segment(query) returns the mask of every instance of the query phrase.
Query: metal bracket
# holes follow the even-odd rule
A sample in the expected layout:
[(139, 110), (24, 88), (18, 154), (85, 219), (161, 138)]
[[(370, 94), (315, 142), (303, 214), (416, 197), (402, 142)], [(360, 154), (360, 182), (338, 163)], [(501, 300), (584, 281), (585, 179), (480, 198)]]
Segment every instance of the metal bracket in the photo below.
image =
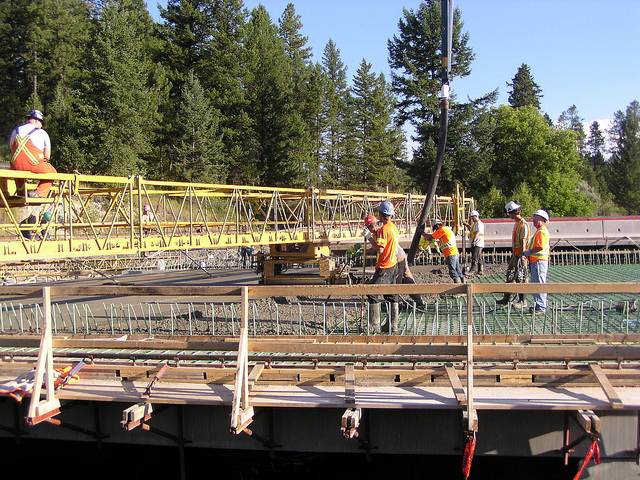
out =
[(162, 377), (165, 374), (169, 367), (168, 363), (164, 362), (161, 368), (157, 372), (153, 379), (147, 386), (145, 390), (141, 396), (141, 398), (148, 398), (151, 394), (151, 390), (155, 385)]
[(349, 408), (343, 413), (341, 421), (341, 426), (340, 430), (342, 431), (345, 438), (353, 438), (359, 436), (357, 429), (360, 423), (362, 416), (362, 410), (359, 408)]
[[(591, 410), (583, 410), (585, 411), (565, 412), (563, 446), (560, 451), (563, 455), (565, 465), (568, 465), (569, 453), (572, 452), (574, 447), (585, 440), (595, 441), (599, 439), (601, 431), (601, 419)], [(573, 419), (576, 424), (580, 427), (582, 434), (574, 440), (570, 442), (570, 429), (569, 420)]]

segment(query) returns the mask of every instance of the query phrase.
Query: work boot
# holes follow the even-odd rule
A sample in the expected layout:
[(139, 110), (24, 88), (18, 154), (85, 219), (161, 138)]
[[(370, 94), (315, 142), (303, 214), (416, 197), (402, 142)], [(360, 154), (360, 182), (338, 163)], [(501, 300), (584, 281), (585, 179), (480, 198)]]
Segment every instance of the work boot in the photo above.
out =
[(482, 264), (478, 264), (477, 275), (479, 276), (483, 275), (483, 266)]
[(505, 293), (502, 299), (496, 301), (496, 304), (503, 305), (510, 303), (511, 295), (512, 294)]
[(391, 333), (396, 334), (398, 331), (399, 309), (399, 306), (397, 302), (395, 302), (391, 304)]
[(380, 322), (380, 314), (381, 310), (380, 303), (369, 303), (370, 330), (372, 334), (379, 334), (381, 329)]

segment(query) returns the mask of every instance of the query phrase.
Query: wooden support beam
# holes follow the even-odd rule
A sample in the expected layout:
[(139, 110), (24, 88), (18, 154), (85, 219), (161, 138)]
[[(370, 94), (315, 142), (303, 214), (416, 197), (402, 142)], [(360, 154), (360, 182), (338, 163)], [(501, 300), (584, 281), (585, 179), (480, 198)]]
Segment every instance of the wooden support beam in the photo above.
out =
[[(241, 287), (241, 328), (236, 370), (231, 419), (231, 432), (235, 434), (241, 433), (253, 420), (254, 411), (249, 401), (248, 348), (248, 287)], [(259, 375), (258, 370), (256, 370), (256, 375)]]
[(593, 363), (589, 363), (589, 367), (596, 377), (597, 380), (604, 392), (608, 399), (610, 404), (613, 409), (619, 409), (624, 408), (624, 404), (619, 397), (610, 381), (606, 375), (603, 371), (599, 364)]
[[(30, 425), (34, 425), (48, 419), (59, 413), (60, 403), (55, 395), (53, 357), (51, 318), (51, 296), (49, 287), (42, 288), (43, 316), (43, 329), (36, 368), (33, 391), (28, 411), (27, 422)], [(45, 400), (41, 401), (40, 397), (43, 381), (46, 382), (46, 387)]]
[(347, 364), (345, 367), (345, 403), (350, 404), (356, 404), (355, 391), (355, 370), (353, 364)]
[(474, 350), (473, 327), (473, 298), (474, 284), (466, 284), (467, 304), (467, 320), (466, 324), (467, 332), (467, 393), (466, 397), (467, 401), (467, 409), (464, 416), (466, 432), (478, 432), (478, 419), (474, 404)]
[(445, 370), (450, 383), (454, 393), (457, 401), (459, 405), (467, 405), (467, 399), (466, 394), (459, 378), (455, 369), (452, 364), (445, 364)]
[(258, 380), (262, 373), (265, 367), (265, 363), (261, 363), (254, 365), (248, 377), (248, 391), (250, 392), (255, 384)]

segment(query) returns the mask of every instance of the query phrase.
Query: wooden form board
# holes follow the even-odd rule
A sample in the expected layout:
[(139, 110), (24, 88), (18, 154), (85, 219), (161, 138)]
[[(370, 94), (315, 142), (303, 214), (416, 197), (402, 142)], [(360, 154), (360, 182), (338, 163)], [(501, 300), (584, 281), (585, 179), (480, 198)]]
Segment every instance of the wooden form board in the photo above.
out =
[[(460, 405), (452, 389), (448, 386), (403, 388), (389, 387), (355, 387), (355, 403), (347, 403), (344, 386), (321, 386), (255, 385), (251, 391), (250, 400), (253, 407), (345, 408), (356, 407), (361, 408), (412, 409), (464, 409), (466, 405)], [(603, 389), (597, 387), (576, 387), (552, 389), (533, 387), (511, 387), (499, 388), (476, 386), (474, 390), (474, 402), (476, 410), (604, 410), (612, 409)], [(216, 405), (231, 406), (233, 397), (233, 385), (195, 384), (159, 382), (147, 401), (154, 404)], [(135, 403), (139, 401), (147, 386), (147, 382), (125, 382), (81, 379), (77, 382), (69, 384), (57, 394), (59, 400), (71, 400)], [(617, 389), (625, 409), (640, 410), (640, 387)]]
[[(276, 296), (336, 296), (341, 298), (347, 296), (359, 297), (370, 294), (444, 294), (467, 293), (468, 288), (473, 288), (473, 295), (496, 293), (543, 293), (556, 294), (579, 293), (589, 294), (626, 293), (640, 294), (640, 282), (624, 282), (620, 283), (549, 283), (543, 284), (529, 283), (525, 284), (505, 283), (449, 284), (381, 285), (283, 285), (274, 286), (262, 285), (248, 287), (248, 298), (260, 298)], [(64, 284), (50, 287), (52, 296), (171, 296), (176, 295), (199, 296), (233, 296), (240, 297), (242, 287), (230, 286), (139, 286), (115, 285), (84, 286)], [(43, 286), (0, 286), (0, 295), (18, 295), (40, 297)]]

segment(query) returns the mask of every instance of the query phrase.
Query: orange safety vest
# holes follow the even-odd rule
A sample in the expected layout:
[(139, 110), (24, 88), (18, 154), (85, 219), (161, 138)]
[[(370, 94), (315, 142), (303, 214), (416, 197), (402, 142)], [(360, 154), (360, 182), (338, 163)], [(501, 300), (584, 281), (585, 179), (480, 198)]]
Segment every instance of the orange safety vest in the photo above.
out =
[(530, 250), (537, 247), (542, 247), (542, 251), (534, 253), (530, 253), (529, 259), (531, 263), (538, 261), (548, 261), (550, 250), (550, 238), (549, 233), (547, 227), (543, 225), (539, 228), (531, 239), (528, 248)]
[(20, 136), (18, 130), (11, 146), (12, 155), (11, 160), (11, 164), (13, 165), (18, 157), (22, 156), (26, 157), (26, 160), (34, 165), (36, 165), (45, 160), (44, 151), (36, 147), (33, 143), (30, 138), (31, 135), (39, 129), (35, 127), (23, 137)]
[(396, 253), (398, 248), (399, 238), (399, 233), (396, 226), (392, 222), (388, 222), (379, 229), (377, 233), (376, 244), (384, 247), (383, 252), (379, 254), (377, 262), (375, 266), (376, 269), (381, 268), (385, 269), (390, 268), (397, 264), (397, 257)]
[(528, 244), (530, 232), (529, 225), (526, 220), (523, 218), (518, 221), (514, 227), (512, 235), (512, 249), (514, 255), (521, 255), (523, 251), (524, 246)]
[(452, 230), (448, 227), (444, 226), (432, 233), (431, 236), (439, 242), (439, 247), (444, 256), (447, 257), (454, 255), (458, 255), (458, 249), (457, 249), (455, 237)]

